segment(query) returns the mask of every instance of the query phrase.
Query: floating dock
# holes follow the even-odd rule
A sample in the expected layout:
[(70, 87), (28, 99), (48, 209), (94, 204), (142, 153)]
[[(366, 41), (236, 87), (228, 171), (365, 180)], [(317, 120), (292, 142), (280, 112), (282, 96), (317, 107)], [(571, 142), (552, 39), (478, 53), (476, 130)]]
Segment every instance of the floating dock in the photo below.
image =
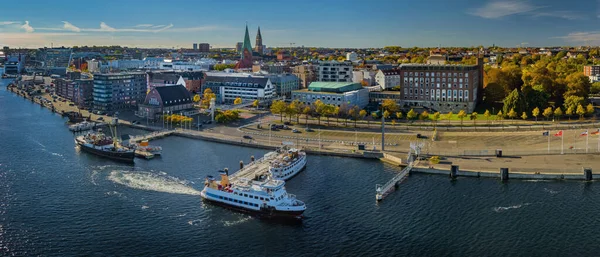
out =
[(141, 150), (135, 150), (135, 156), (139, 158), (150, 159), (154, 158), (155, 155), (149, 152)]

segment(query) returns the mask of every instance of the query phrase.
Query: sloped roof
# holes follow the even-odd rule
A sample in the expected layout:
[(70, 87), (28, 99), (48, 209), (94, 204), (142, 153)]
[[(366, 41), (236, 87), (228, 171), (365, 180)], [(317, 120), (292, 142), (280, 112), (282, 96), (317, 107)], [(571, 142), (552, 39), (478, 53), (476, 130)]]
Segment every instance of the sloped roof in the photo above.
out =
[(160, 96), (163, 103), (163, 106), (167, 107), (169, 106), (185, 104), (192, 103), (192, 97), (190, 92), (182, 85), (174, 85), (172, 86), (166, 86), (156, 87), (152, 90), (156, 90)]

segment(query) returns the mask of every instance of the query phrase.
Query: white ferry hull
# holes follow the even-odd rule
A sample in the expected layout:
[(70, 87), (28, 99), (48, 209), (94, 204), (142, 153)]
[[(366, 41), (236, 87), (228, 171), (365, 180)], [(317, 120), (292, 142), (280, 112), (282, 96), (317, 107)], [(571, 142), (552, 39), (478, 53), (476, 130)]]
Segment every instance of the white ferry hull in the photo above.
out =
[(206, 190), (201, 191), (201, 197), (206, 201), (212, 204), (236, 211), (241, 212), (253, 214), (263, 218), (283, 218), (302, 219), (302, 215), (305, 209), (306, 208), (298, 208), (292, 209), (288, 207), (289, 210), (280, 210), (275, 207), (270, 207), (250, 206), (243, 204), (234, 203), (225, 201), (221, 199), (215, 194), (216, 192), (211, 193)]

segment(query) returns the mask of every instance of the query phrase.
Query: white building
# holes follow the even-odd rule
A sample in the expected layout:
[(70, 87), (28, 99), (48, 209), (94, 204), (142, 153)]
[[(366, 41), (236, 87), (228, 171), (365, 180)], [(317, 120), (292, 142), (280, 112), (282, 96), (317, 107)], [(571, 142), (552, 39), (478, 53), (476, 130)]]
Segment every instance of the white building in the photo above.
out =
[(197, 71), (207, 71), (211, 69), (217, 62), (213, 59), (202, 58), (202, 59), (195, 61), (170, 60), (166, 60), (160, 64), (159, 69), (164, 70), (174, 70)]
[(138, 69), (144, 67), (144, 61), (142, 60), (111, 60), (102, 63), (100, 68), (102, 71), (117, 70), (123, 70)]
[(91, 59), (93, 60), (88, 60), (87, 63), (88, 67), (88, 71), (91, 73), (95, 73), (100, 72), (101, 62), (95, 59)]
[(379, 86), (384, 90), (388, 90), (401, 85), (400, 71), (393, 69), (389, 70), (379, 70), (375, 76), (375, 84)]
[(600, 82), (600, 74), (598, 75), (588, 76), (590, 80), (591, 83)]
[(201, 92), (204, 92), (205, 89), (210, 88), (216, 95), (216, 102), (221, 104), (226, 103), (232, 103), (237, 97), (241, 98), (244, 102), (257, 100), (262, 101), (271, 101), (275, 96), (275, 87), (269, 78), (265, 77), (240, 76), (240, 74), (230, 73), (207, 73), (202, 86)]
[(352, 73), (353, 67), (351, 63), (347, 62), (328, 61), (324, 61), (319, 63), (318, 70), (318, 80), (325, 82), (352, 82)]
[(164, 62), (165, 58), (161, 57), (147, 57), (143, 59), (144, 64), (144, 68), (153, 69), (159, 69), (160, 65)]
[(353, 73), (352, 82), (359, 83), (363, 81), (367, 82), (367, 86), (370, 86), (375, 85), (375, 75), (376, 75), (375, 71), (365, 70), (354, 70)]
[(354, 52), (349, 52), (351, 53), (346, 53), (346, 60), (349, 61), (353, 62), (357, 60), (358, 60), (358, 55)]

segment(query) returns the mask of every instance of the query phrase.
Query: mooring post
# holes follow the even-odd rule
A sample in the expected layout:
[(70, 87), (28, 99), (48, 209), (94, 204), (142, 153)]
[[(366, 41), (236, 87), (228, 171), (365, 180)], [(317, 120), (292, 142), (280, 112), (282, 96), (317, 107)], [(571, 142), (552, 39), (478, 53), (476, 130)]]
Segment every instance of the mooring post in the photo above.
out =
[(591, 168), (583, 168), (584, 176), (586, 181), (591, 181), (593, 179), (592, 170)]
[(509, 168), (500, 168), (500, 175), (501, 181), (508, 181), (509, 177)]
[(255, 158), (252, 154), (251, 158), (251, 162), (254, 162), (255, 160)]
[(240, 170), (243, 169), (244, 165), (244, 163), (241, 159), (240, 164)]
[(459, 166), (457, 165), (452, 165), (450, 171), (450, 178), (452, 179), (456, 179), (459, 168)]

